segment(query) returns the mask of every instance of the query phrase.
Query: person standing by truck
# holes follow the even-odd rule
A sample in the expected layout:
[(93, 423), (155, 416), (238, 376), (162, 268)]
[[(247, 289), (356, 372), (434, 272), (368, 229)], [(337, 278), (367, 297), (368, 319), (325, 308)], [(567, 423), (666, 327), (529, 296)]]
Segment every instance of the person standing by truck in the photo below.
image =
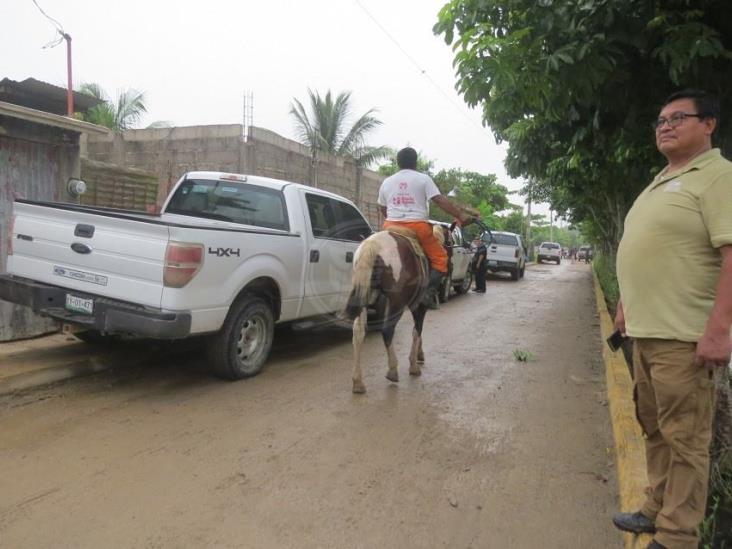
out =
[(476, 248), (473, 258), (473, 266), (475, 278), (475, 287), (473, 291), (480, 293), (485, 293), (486, 289), (487, 259), (487, 248), (484, 241), (480, 238), (475, 240)]
[(472, 219), (448, 200), (440, 191), (432, 179), (426, 174), (417, 171), (417, 151), (410, 146), (398, 151), (396, 160), (400, 171), (385, 179), (380, 186), (378, 197), (379, 209), (385, 220), (382, 228), (400, 227), (412, 230), (416, 235), (430, 263), (430, 270), (428, 288), (423, 301), (431, 310), (439, 308), (437, 296), (441, 281), (448, 271), (448, 258), (445, 248), (434, 235), (432, 225), (428, 222), (430, 201), (448, 214), (454, 216), (461, 225)]

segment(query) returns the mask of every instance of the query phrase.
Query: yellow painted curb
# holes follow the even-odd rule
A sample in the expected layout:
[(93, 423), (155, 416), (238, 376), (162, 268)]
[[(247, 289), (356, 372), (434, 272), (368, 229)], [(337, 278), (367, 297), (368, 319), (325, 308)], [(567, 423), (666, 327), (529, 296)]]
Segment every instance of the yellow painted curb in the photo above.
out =
[[(613, 353), (604, 341), (614, 332), (614, 323), (610, 317), (603, 292), (596, 274), (593, 268), (593, 277), (597, 309), (599, 317), (602, 340), (602, 352), (605, 365), (609, 407), (615, 443), (615, 455), (618, 477), (620, 507), (622, 511), (629, 512), (639, 510), (644, 500), (644, 490), (647, 485), (645, 450), (643, 435), (636, 419), (633, 397), (633, 383), (622, 352)], [(626, 549), (644, 549), (650, 543), (652, 536), (645, 534), (639, 536), (624, 532), (623, 537)]]

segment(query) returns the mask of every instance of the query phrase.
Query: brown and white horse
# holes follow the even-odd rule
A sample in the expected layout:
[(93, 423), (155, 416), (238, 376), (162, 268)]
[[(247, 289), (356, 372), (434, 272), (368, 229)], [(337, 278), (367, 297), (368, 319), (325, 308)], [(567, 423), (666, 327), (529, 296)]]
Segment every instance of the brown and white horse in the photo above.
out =
[(353, 286), (346, 309), (346, 315), (353, 323), (354, 362), (353, 367), (353, 393), (362, 393), (366, 391), (362, 378), (361, 359), (361, 349), (365, 336), (367, 324), (367, 307), (374, 305), (379, 313), (374, 321), (381, 332), (388, 356), (388, 371), (385, 377), (390, 381), (399, 382), (398, 362), (392, 343), (396, 326), (405, 309), (409, 308), (414, 320), (413, 339), (409, 359), (409, 375), (419, 376), (424, 362), (422, 347), (422, 330), (427, 307), (422, 303), (428, 280), (429, 264), (412, 232), (407, 230), (377, 232), (368, 238), (359, 246), (354, 259)]

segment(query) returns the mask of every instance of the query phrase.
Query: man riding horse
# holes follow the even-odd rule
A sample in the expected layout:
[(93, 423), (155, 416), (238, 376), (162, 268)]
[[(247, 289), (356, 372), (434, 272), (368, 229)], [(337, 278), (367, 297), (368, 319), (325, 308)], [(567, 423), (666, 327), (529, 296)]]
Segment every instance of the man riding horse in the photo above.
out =
[(397, 164), (401, 171), (385, 179), (380, 188), (378, 196), (379, 208), (385, 219), (383, 227), (386, 231), (391, 228), (405, 228), (413, 231), (420, 243), (430, 263), (430, 270), (428, 288), (424, 295), (424, 304), (431, 309), (438, 308), (438, 291), (442, 278), (448, 273), (448, 260), (447, 253), (443, 245), (434, 235), (432, 225), (428, 222), (430, 201), (463, 224), (470, 220), (471, 216), (451, 203), (440, 191), (432, 179), (426, 174), (417, 171), (417, 152), (411, 146), (400, 150), (397, 155)]

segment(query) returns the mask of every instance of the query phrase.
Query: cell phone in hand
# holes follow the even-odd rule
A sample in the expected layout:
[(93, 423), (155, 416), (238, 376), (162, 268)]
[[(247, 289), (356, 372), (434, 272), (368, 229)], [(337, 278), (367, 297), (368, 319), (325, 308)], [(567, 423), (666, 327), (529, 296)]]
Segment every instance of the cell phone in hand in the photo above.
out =
[(611, 336), (607, 338), (607, 342), (609, 346), (613, 352), (617, 351), (621, 347), (623, 343), (627, 338), (627, 336), (625, 336), (617, 329)]

